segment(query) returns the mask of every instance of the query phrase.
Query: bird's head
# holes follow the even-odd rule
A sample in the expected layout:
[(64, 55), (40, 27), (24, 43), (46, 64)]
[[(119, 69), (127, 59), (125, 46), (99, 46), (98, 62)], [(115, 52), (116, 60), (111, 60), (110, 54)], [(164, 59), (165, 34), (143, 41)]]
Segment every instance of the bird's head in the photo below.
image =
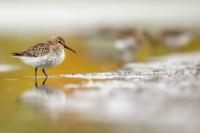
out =
[(56, 43), (58, 43), (64, 47), (65, 48), (75, 53), (77, 53), (75, 51), (66, 45), (65, 41), (62, 37), (58, 36), (57, 37), (53, 37), (53, 39), (54, 39)]

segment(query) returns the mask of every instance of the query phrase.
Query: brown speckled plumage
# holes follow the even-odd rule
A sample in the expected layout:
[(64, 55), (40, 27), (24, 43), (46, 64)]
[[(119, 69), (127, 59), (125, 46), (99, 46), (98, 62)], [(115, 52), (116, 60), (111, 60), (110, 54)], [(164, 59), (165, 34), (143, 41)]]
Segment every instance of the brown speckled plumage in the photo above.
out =
[(31, 57), (36, 57), (44, 55), (48, 53), (50, 52), (48, 51), (50, 51), (48, 42), (44, 43), (40, 43), (32, 47), (21, 53), (19, 54), (23, 54), (21, 55)]
[(50, 52), (50, 50), (55, 50), (60, 48), (57, 47), (64, 47), (61, 45), (59, 45), (63, 43), (63, 44), (65, 43), (64, 39), (63, 39), (60, 37), (55, 37), (51, 39), (41, 43), (36, 44), (36, 45), (31, 47), (25, 51), (24, 52), (16, 53), (11, 53), (15, 56), (20, 56), (33, 57), (37, 57), (42, 56)]

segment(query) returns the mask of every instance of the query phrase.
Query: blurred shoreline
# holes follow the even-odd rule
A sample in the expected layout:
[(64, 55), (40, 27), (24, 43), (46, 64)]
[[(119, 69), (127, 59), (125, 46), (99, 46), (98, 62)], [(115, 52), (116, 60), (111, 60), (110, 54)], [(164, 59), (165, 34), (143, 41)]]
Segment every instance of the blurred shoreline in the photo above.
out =
[(33, 1), (29, 2), (23, 1), (15, 1), (17, 2), (10, 1), (4, 2), (0, 2), (0, 24), (1, 32), (6, 33), (12, 32), (15, 33), (20, 33), (35, 32), (46, 33), (50, 32), (63, 33), (84, 32), (88, 30), (96, 28), (102, 25), (107, 25), (120, 26), (122, 25), (146, 28), (173, 27), (179, 26), (188, 28), (199, 28), (200, 16), (199, 8), (200, 2), (196, 0), (190, 1), (180, 1), (180, 0), (164, 2), (160, 0), (144, 1), (132, 1), (128, 0), (124, 1), (89, 1), (85, 0), (83, 1), (77, 0), (75, 1), (51, 1), (47, 2)]

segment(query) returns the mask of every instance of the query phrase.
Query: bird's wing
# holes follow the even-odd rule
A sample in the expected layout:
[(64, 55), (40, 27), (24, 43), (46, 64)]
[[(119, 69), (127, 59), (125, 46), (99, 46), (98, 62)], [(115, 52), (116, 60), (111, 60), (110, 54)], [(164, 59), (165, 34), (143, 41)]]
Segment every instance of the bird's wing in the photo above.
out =
[(48, 53), (50, 50), (47, 43), (43, 42), (45, 43), (41, 43), (34, 45), (36, 46), (33, 46), (25, 51), (21, 53), (18, 54), (21, 54), (23, 56), (35, 57), (42, 56)]

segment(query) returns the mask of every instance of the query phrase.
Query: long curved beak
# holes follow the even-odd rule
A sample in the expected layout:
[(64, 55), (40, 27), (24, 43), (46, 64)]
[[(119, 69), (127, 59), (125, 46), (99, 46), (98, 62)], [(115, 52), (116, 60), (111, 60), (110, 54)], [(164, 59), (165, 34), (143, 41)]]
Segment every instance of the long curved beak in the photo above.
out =
[(66, 45), (64, 45), (64, 49), (65, 48), (71, 51), (72, 51), (72, 52), (77, 54), (75, 51)]

